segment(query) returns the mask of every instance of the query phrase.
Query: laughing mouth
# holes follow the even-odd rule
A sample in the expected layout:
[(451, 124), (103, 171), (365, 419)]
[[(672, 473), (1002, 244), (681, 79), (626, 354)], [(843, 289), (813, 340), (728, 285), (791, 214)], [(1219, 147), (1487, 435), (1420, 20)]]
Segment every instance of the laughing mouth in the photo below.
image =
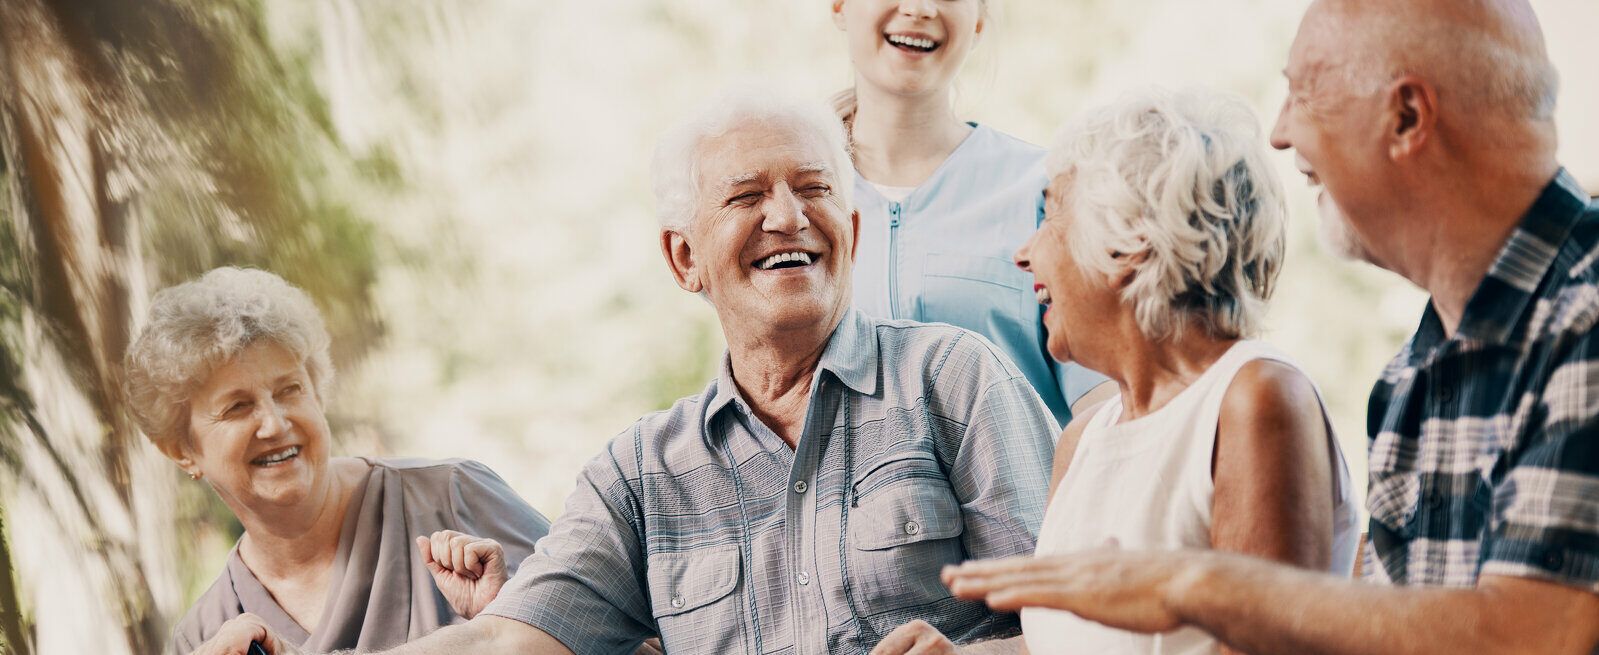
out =
[(783, 251), (758, 260), (754, 265), (756, 269), (765, 271), (792, 268), (797, 268), (811, 265), (817, 257), (803, 251)]
[(271, 467), (292, 460), (300, 454), (301, 450), (301, 446), (291, 446), (289, 448), (259, 457), (250, 461), (251, 465), (265, 467)]
[(1038, 303), (1047, 306), (1051, 305), (1052, 301), (1048, 288), (1041, 285), (1035, 285), (1035, 294)]
[(894, 34), (884, 34), (887, 42), (900, 49), (923, 53), (935, 50), (942, 44), (931, 39), (917, 36)]

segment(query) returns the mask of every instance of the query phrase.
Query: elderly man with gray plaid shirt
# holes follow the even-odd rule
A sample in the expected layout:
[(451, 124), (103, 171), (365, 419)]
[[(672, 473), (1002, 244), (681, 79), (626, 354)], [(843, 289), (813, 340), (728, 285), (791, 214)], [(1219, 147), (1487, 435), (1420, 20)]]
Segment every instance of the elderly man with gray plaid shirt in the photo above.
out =
[[(707, 298), (717, 313), (729, 346), (718, 375), (702, 392), (639, 420), (585, 466), (563, 514), (486, 611), (467, 624), (439, 630), (394, 652), (628, 653), (656, 635), (669, 653), (821, 655), (825, 653), (945, 653), (963, 650), (1014, 652), (1019, 646), (1017, 617), (952, 597), (938, 578), (942, 566), (969, 559), (1031, 553), (1045, 503), (1056, 423), (1019, 369), (982, 337), (951, 326), (877, 320), (850, 309), (850, 283), (859, 216), (850, 209), (853, 175), (842, 126), (827, 107), (784, 100), (756, 88), (729, 92), (663, 138), (655, 164), (662, 249), (678, 286)], [(276, 654), (293, 650), (246, 617), (213, 641), (220, 650), (260, 641)]]

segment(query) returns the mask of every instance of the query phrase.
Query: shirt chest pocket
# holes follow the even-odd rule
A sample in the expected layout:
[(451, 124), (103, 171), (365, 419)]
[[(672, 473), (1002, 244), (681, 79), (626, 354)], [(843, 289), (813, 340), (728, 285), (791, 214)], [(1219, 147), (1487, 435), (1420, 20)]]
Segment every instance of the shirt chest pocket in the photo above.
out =
[(963, 532), (963, 523), (957, 502), (947, 480), (935, 461), (928, 457), (911, 457), (885, 462), (855, 483), (849, 531), (849, 542), (858, 550), (880, 550), (923, 541), (957, 537)]
[(894, 629), (898, 614), (889, 610), (928, 605), (950, 596), (938, 576), (942, 566), (965, 560), (965, 547), (959, 538), (965, 530), (959, 503), (945, 475), (929, 454), (917, 453), (882, 461), (853, 483), (852, 503), (846, 508), (848, 525), (845, 557), (848, 568), (844, 575), (854, 613), (876, 631), (879, 637)]
[(652, 612), (664, 646), (675, 652), (745, 652), (742, 640), (744, 620), (736, 591), (740, 579), (741, 559), (737, 544), (675, 553), (657, 553), (649, 556), (647, 574)]

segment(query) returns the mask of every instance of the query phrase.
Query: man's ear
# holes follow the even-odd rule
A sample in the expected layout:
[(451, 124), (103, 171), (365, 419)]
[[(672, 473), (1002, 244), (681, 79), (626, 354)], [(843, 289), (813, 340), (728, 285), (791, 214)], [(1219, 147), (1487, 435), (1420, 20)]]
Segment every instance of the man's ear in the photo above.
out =
[(841, 31), (845, 29), (844, 19), (842, 15), (843, 7), (845, 0), (831, 0), (831, 14), (834, 25)]
[(1437, 98), (1435, 90), (1425, 80), (1413, 75), (1406, 75), (1392, 82), (1387, 88), (1384, 126), (1390, 159), (1397, 161), (1407, 159), (1418, 153), (1434, 135), (1437, 118)]
[(698, 293), (703, 290), (703, 285), (699, 277), (699, 270), (695, 264), (694, 254), (686, 236), (675, 230), (662, 230), (661, 235), (661, 248), (675, 281), (679, 287), (692, 293)]
[(854, 262), (857, 254), (860, 232), (860, 214), (858, 210), (852, 210), (851, 218), (852, 230), (852, 236), (850, 248), (851, 261)]

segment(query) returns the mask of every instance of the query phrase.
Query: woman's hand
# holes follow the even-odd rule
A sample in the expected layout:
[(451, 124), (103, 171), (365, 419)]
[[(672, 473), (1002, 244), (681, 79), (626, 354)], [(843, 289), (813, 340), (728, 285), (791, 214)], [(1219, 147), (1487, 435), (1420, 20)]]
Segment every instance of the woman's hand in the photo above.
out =
[(258, 617), (252, 614), (244, 613), (224, 623), (215, 635), (191, 653), (191, 655), (250, 655), (250, 645), (252, 641), (259, 642), (270, 655), (299, 655), (299, 650), (276, 634)]
[(503, 547), (493, 539), (481, 538), (449, 530), (434, 532), (430, 537), (417, 536), (416, 542), (423, 559), (437, 586), (456, 613), (464, 618), (471, 619), (484, 609), (495, 597), (509, 577)]

